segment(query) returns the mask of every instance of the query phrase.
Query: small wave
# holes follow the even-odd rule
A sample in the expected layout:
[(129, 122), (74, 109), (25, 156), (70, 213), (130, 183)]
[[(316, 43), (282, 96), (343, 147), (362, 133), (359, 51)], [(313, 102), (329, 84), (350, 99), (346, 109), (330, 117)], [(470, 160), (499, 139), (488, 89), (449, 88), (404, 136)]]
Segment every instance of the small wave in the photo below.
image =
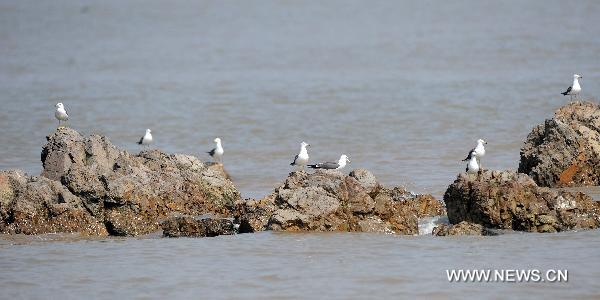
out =
[(419, 235), (430, 235), (435, 227), (441, 224), (449, 224), (448, 217), (446, 216), (436, 216), (434, 217), (428, 217), (419, 219), (418, 224)]

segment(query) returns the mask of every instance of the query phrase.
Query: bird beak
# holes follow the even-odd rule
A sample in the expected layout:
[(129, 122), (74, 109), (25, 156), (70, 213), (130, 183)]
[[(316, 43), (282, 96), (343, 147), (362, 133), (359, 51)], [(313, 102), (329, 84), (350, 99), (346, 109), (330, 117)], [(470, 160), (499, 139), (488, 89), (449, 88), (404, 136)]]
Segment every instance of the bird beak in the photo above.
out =
[(347, 158), (347, 162), (350, 163), (351, 162), (349, 158)]

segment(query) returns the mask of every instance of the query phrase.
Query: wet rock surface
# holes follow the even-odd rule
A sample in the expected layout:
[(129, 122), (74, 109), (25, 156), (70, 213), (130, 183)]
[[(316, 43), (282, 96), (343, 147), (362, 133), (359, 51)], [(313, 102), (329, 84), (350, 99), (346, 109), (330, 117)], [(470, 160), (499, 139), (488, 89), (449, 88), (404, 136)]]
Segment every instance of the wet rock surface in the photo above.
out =
[(488, 236), (497, 235), (497, 234), (485, 228), (483, 225), (463, 221), (459, 223), (454, 225), (443, 224), (438, 226), (433, 229), (432, 235), (437, 236), (458, 236), (465, 235), (484, 236)]
[(462, 173), (448, 188), (444, 196), (449, 222), (454, 225), (464, 221), (482, 225), (488, 228), (535, 232), (554, 232), (575, 229), (590, 229), (600, 227), (600, 204), (585, 194), (566, 192), (538, 186), (528, 175), (511, 171), (492, 171), (488, 170), (479, 175)]
[(168, 219), (162, 222), (161, 225), (164, 237), (213, 237), (221, 235), (230, 235), (235, 234), (235, 230), (233, 222), (229, 219), (217, 218), (207, 218), (201, 219), (188, 216), (176, 216)]
[(400, 234), (418, 234), (417, 222), (419, 217), (441, 215), (445, 212), (442, 204), (430, 195), (415, 195), (401, 188), (385, 188), (380, 185), (372, 174), (365, 170), (354, 170), (347, 176), (338, 171), (319, 170), (310, 174), (303, 171), (292, 172), (281, 186), (275, 189), (273, 193), (259, 200), (247, 200), (237, 203), (235, 211), (236, 220), (240, 223), (240, 233), (266, 230), (287, 231), (339, 231), (376, 232)]
[(588, 102), (573, 102), (558, 109), (554, 117), (535, 127), (527, 137), (525, 144), (521, 150), (521, 157), (519, 167), (519, 172), (529, 174), (538, 185), (550, 187), (600, 185), (600, 104)]
[(159, 229), (159, 222), (173, 213), (196, 215), (208, 213), (229, 216), (235, 202), (240, 199), (240, 195), (220, 164), (206, 165), (193, 156), (178, 154), (169, 155), (157, 150), (142, 151), (138, 156), (118, 149), (104, 137), (96, 135), (84, 137), (70, 128), (61, 128), (49, 137), (41, 156), (44, 169), (40, 176), (29, 176), (17, 171), (0, 172), (0, 232), (33, 234), (57, 232), (77, 232), (96, 235), (123, 235), (128, 236), (148, 233)]

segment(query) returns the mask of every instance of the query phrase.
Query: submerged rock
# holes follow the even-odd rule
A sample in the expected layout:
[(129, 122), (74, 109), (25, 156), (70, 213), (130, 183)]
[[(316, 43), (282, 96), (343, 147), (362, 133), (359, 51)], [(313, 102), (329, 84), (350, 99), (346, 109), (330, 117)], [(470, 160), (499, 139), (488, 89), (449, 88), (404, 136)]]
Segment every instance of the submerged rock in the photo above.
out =
[(596, 202), (590, 197), (582, 193), (573, 193), (540, 187), (527, 175), (510, 171), (492, 171), (488, 170), (479, 175), (462, 173), (448, 188), (444, 196), (449, 222), (454, 225), (464, 221), (482, 225), (487, 228), (537, 232), (552, 232), (576, 229), (591, 229), (600, 227), (600, 203)]
[(497, 234), (485, 228), (483, 225), (463, 221), (455, 225), (443, 224), (438, 226), (433, 229), (432, 235), (437, 236), (458, 236), (463, 235), (486, 236), (495, 235)]
[(177, 154), (169, 155), (157, 150), (144, 151), (136, 155), (118, 149), (104, 137), (95, 135), (86, 138), (70, 128), (61, 128), (50, 136), (42, 152), (43, 170), (41, 176), (27, 176), (21, 172), (0, 172), (0, 228), (1, 232), (34, 234), (57, 232), (77, 232), (100, 235), (136, 235), (148, 233), (159, 229), (159, 221), (175, 213), (194, 215), (209, 213), (220, 215), (230, 215), (234, 203), (241, 197), (220, 164), (208, 166), (192, 156)]
[(554, 117), (535, 127), (527, 137), (525, 144), (521, 150), (521, 157), (519, 167), (519, 172), (529, 174), (538, 185), (547, 187), (600, 185), (600, 105), (589, 102), (573, 102), (556, 110)]
[(179, 216), (170, 218), (162, 222), (161, 226), (163, 230), (163, 236), (168, 237), (213, 237), (221, 235), (230, 235), (235, 234), (234, 223), (228, 219), (220, 219), (206, 218), (202, 219), (186, 216)]
[(235, 215), (240, 225), (240, 232), (252, 232), (265, 230), (288, 231), (350, 231), (407, 234), (418, 234), (417, 222), (419, 217), (444, 214), (444, 206), (430, 195), (415, 195), (401, 188), (385, 188), (378, 184), (372, 174), (365, 170), (355, 170), (348, 176), (337, 171), (319, 170), (311, 174), (301, 171), (291, 173), (284, 183), (271, 194), (259, 200), (240, 201), (236, 206)]

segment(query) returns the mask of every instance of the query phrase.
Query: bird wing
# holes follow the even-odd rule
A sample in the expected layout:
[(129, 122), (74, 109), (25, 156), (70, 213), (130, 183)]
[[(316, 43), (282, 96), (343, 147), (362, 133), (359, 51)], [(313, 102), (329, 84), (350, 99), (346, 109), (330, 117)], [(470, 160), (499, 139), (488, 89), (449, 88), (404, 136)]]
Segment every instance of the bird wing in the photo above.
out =
[(140, 144), (140, 146), (143, 142), (144, 137), (143, 135), (137, 143), (138, 144)]
[(571, 92), (572, 88), (572, 86), (569, 86), (567, 90), (561, 94), (566, 95), (567, 95)]
[(313, 165), (309, 165), (308, 167), (316, 169), (335, 169), (339, 167), (339, 164), (336, 162), (321, 162), (323, 163), (318, 163)]
[(289, 165), (296, 165), (296, 162), (299, 156), (300, 155), (297, 155), (295, 156), (293, 162)]
[(211, 151), (207, 152), (211, 157), (213, 157), (216, 151), (216, 148), (213, 148)]
[(471, 159), (474, 151), (475, 151), (475, 148), (474, 148), (470, 150), (466, 158), (461, 161), (467, 161)]

